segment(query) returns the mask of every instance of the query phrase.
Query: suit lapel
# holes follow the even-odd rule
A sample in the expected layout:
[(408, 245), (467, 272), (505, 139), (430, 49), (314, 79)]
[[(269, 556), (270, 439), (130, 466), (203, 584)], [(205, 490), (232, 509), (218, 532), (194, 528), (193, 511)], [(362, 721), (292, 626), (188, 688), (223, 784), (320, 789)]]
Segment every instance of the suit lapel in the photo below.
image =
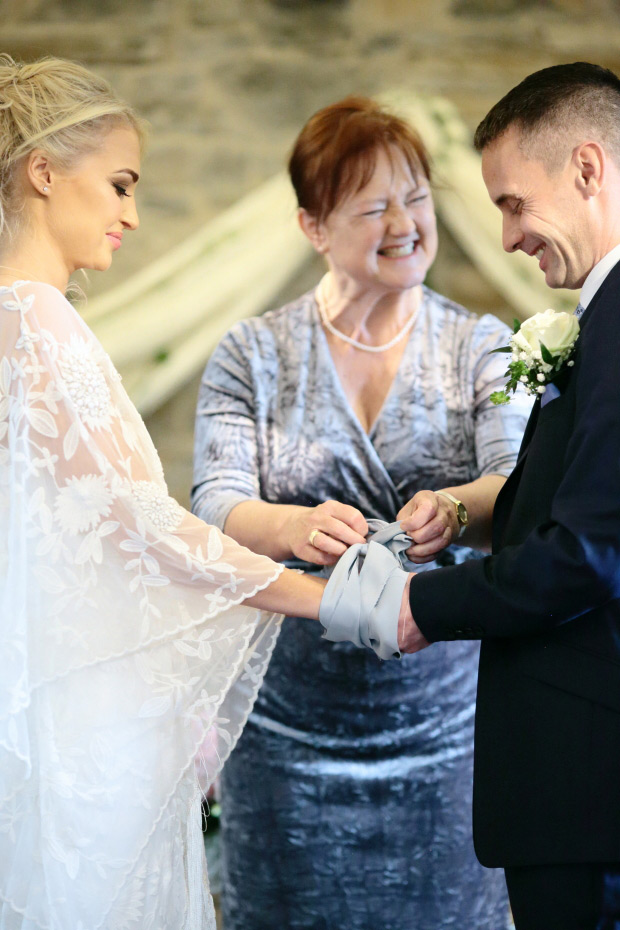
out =
[(516, 494), (525, 462), (537, 424), (541, 407), (540, 400), (537, 398), (530, 414), (524, 433), (516, 464), (513, 470), (500, 490), (494, 506), (492, 532), (492, 551), (496, 552), (498, 548), (500, 539)]
[(537, 423), (541, 407), (540, 401), (537, 399), (531, 411), (530, 416), (526, 425), (515, 468), (520, 464), (527, 454)]
[[(509, 516), (519, 485), (524, 465), (537, 425), (541, 409), (541, 402), (537, 399), (533, 407), (525, 430), (516, 465), (498, 494), (494, 509), (493, 520), (493, 551), (497, 551), (501, 536)], [(580, 338), (594, 316), (596, 316), (597, 308), (606, 291), (620, 289), (620, 262), (618, 262), (601, 285), (580, 319)], [(577, 343), (577, 352), (579, 352), (579, 343)]]
[(494, 553), (498, 551), (501, 538), (515, 498), (527, 452), (527, 446), (516, 463), (513, 470), (500, 490), (494, 505), (492, 525), (492, 552)]

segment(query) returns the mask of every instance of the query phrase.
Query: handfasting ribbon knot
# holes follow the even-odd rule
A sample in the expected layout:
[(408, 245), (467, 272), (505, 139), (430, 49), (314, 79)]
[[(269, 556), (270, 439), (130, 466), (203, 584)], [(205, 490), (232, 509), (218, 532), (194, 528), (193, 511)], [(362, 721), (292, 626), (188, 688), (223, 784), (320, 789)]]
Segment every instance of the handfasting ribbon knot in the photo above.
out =
[(319, 619), (324, 628), (324, 638), (334, 642), (348, 641), (359, 647), (368, 646), (382, 659), (400, 658), (401, 654), (398, 645), (398, 616), (408, 573), (404, 566), (410, 566), (403, 552), (411, 546), (411, 540), (403, 532), (399, 523), (386, 524), (381, 521), (370, 521), (373, 528), (380, 527), (366, 542), (349, 547), (333, 569), (321, 601)]

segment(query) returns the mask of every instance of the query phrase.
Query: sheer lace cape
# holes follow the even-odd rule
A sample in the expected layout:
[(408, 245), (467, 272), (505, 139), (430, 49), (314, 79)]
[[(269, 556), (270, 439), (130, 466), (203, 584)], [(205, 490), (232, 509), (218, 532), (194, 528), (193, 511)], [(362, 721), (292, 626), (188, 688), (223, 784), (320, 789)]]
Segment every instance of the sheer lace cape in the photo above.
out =
[(109, 358), (70, 304), (49, 284), (21, 282), (0, 290), (0, 922), (1, 930), (150, 930), (201, 930), (214, 924), (204, 865), (196, 758), (200, 753), (204, 786), (214, 778), (244, 725), (276, 639), (279, 619), (238, 604), (276, 579), (282, 568), (238, 545), (181, 508), (168, 494), (157, 453)]

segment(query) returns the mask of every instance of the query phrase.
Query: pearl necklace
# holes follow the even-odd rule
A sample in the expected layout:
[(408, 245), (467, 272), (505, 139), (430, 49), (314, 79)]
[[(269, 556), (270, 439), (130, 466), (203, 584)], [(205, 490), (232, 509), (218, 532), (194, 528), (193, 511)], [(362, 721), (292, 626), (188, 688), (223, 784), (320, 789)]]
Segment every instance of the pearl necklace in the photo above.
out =
[(401, 330), (388, 342), (382, 345), (376, 346), (363, 343), (345, 334), (336, 328), (327, 317), (324, 292), (325, 287), (325, 283), (329, 275), (327, 273), (321, 280), (315, 291), (315, 297), (322, 325), (334, 336), (357, 349), (371, 353), (382, 353), (392, 348), (406, 335), (413, 325), (417, 314), (418, 307), (414, 308), (413, 312)]

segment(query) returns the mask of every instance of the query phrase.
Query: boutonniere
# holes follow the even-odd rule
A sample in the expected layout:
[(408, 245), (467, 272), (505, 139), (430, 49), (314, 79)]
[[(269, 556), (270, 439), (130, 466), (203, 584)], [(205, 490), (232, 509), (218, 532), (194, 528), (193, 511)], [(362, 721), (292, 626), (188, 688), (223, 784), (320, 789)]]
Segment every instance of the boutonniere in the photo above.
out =
[(518, 320), (514, 320), (514, 330), (508, 345), (491, 351), (511, 353), (512, 359), (505, 374), (509, 378), (503, 391), (494, 392), (490, 396), (490, 400), (497, 405), (509, 403), (508, 391), (514, 393), (518, 385), (522, 383), (528, 394), (541, 395), (545, 393), (547, 385), (555, 381), (563, 370), (574, 365), (573, 355), (579, 334), (579, 323), (575, 315), (548, 309), (529, 318), (522, 325)]

